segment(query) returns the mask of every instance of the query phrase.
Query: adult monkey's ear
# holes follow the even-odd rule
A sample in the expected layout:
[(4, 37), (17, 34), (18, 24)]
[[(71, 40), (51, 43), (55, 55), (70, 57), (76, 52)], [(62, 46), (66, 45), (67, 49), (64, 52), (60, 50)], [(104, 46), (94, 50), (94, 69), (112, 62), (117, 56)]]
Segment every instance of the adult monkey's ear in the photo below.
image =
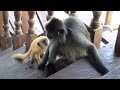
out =
[(66, 41), (66, 36), (65, 29), (64, 28), (60, 28), (59, 30), (58, 28), (58, 40), (60, 44), (64, 44)]
[(65, 28), (66, 28), (68, 35), (71, 35), (72, 31), (73, 32), (71, 28), (66, 26)]

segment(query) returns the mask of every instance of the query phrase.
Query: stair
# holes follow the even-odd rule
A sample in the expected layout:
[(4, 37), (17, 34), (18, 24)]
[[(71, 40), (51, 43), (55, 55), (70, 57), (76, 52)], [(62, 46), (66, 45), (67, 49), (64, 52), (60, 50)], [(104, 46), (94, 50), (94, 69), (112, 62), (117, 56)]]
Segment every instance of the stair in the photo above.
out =
[(119, 66), (115, 68), (115, 69), (110, 71), (110, 72), (99, 78), (100, 79), (120, 79), (120, 64)]
[[(110, 41), (107, 45), (99, 49), (98, 50), (99, 53), (101, 57), (103, 64), (108, 68), (110, 72), (109, 71), (106, 75), (102, 76), (89, 64), (86, 58), (82, 58), (82, 59), (68, 66), (52, 75), (46, 78), (45, 75), (45, 73), (43, 71), (37, 70), (37, 65), (35, 62), (33, 68), (29, 68), (28, 65), (30, 62), (30, 61), (27, 57), (25, 60), (21, 61), (15, 60), (10, 58), (13, 54), (18, 53), (24, 53), (25, 51), (25, 46), (22, 47), (14, 51), (12, 47), (5, 50), (1, 52), (0, 53), (0, 79), (46, 79), (44, 78), (49, 79), (119, 79), (120, 77), (119, 72), (120, 66), (120, 58), (114, 56), (114, 48), (116, 36), (114, 38), (111, 32), (107, 31), (105, 31), (102, 37), (104, 37), (106, 40)], [(55, 16), (59, 16), (56, 12), (55, 15)], [(63, 19), (62, 15), (59, 18)], [(109, 32), (109, 36), (108, 34)], [(60, 13), (61, 15), (61, 12)]]
[[(111, 40), (107, 45), (99, 49), (98, 50), (99, 53), (101, 57), (103, 64), (108, 68), (110, 72), (103, 76), (100, 75), (88, 62), (86, 58), (84, 58), (66, 67), (52, 75), (46, 78), (45, 75), (45, 73), (43, 71), (37, 70), (37, 65), (35, 62), (33, 68), (29, 68), (28, 65), (30, 63), (30, 59), (26, 58), (25, 60), (21, 61), (15, 60), (11, 58), (10, 58), (13, 54), (18, 53), (24, 53), (25, 51), (25, 46), (22, 47), (14, 51), (13, 52), (12, 47), (1, 52), (0, 55), (0, 79), (46, 79), (44, 78), (49, 79), (98, 79), (115, 78), (119, 78), (120, 58), (114, 56), (114, 50), (115, 40)], [(107, 53), (104, 53), (105, 52)]]
[[(11, 58), (10, 58), (13, 54), (18, 53), (24, 53), (25, 51), (25, 47), (24, 46), (20, 48), (5, 55), (1, 57), (0, 58), (0, 79), (26, 79), (24, 78), (27, 74), (30, 78), (30, 79), (34, 78), (35, 80), (37, 78), (35, 73), (43, 73), (39, 71), (41, 70), (37, 70), (36, 67), (37, 69), (37, 65), (38, 64), (34, 63), (34, 67), (33, 68), (29, 68), (28, 65), (30, 62), (30, 60), (26, 58), (25, 60), (21, 61), (14, 60)], [(33, 73), (35, 75), (32, 75), (32, 77), (29, 76)]]
[(68, 66), (54, 74), (48, 77), (47, 79), (95, 79), (101, 77), (101, 75), (86, 61), (88, 60), (84, 58)]
[(1, 57), (6, 54), (12, 51), (13, 51), (13, 47), (11, 47), (5, 50), (0, 50), (0, 57)]

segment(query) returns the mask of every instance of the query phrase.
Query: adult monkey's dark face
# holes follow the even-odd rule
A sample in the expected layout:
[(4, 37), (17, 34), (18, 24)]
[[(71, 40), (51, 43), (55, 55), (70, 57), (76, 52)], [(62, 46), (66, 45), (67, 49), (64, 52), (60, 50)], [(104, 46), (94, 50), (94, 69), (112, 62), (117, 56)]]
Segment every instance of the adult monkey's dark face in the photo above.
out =
[(47, 25), (46, 23), (46, 27), (45, 27), (47, 32), (47, 36), (50, 40), (53, 39), (57, 39), (59, 42), (60, 43), (62, 44), (66, 42), (67, 29), (65, 27), (62, 21), (56, 18), (53, 18)]

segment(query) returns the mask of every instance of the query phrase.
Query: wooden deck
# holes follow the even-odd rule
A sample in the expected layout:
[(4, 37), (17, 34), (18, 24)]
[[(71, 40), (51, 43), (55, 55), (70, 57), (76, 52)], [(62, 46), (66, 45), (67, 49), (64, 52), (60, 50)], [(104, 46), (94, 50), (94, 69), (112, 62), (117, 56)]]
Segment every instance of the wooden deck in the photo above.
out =
[[(116, 77), (115, 75), (111, 77), (111, 75), (109, 75), (101, 76), (88, 62), (86, 58), (84, 58), (70, 65), (54, 74), (47, 78), (48, 79), (98, 79), (98, 78), (102, 79), (111, 78), (120, 78), (119, 73), (119, 67), (118, 67), (120, 64), (120, 57), (116, 57), (114, 54), (114, 47), (116, 39), (117, 31), (113, 31), (105, 30), (102, 35), (109, 43), (107, 44), (106, 45), (101, 42), (101, 47), (98, 51), (101, 57), (102, 61), (107, 68), (112, 72), (109, 73), (112, 74), (116, 74)], [(11, 56), (12, 55), (16, 53), (24, 53), (25, 51), (25, 45), (17, 50), (13, 51), (12, 47), (8, 49), (1, 52), (0, 53), (0, 79), (42, 79), (46, 78), (45, 76), (45, 72), (43, 72), (39, 70), (37, 70), (37, 64), (35, 63), (33, 68), (29, 68), (28, 65), (30, 63), (30, 59), (26, 58), (26, 59), (22, 61), (18, 61), (10, 58)], [(59, 18), (63, 19), (61, 15)], [(116, 69), (116, 71), (112, 71), (112, 70)], [(57, 16), (58, 13), (54, 14)], [(42, 23), (45, 23), (45, 21), (43, 20), (44, 22)], [(64, 17), (65, 18), (68, 16)]]

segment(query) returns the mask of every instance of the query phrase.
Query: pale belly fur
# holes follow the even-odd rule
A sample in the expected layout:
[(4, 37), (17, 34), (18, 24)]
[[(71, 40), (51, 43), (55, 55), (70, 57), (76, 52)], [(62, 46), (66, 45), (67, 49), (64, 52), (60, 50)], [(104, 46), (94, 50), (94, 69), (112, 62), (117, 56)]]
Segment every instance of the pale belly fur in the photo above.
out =
[(70, 60), (77, 60), (81, 58), (82, 57), (87, 56), (86, 49), (78, 47), (69, 47), (71, 48), (62, 47), (61, 49), (60, 47), (61, 54), (66, 58)]

